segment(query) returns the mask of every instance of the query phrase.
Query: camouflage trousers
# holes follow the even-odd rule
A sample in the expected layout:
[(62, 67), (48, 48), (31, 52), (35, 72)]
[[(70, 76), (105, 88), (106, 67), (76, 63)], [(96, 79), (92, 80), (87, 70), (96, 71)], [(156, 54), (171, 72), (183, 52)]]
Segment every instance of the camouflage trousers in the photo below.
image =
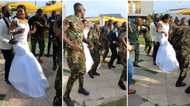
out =
[(123, 56), (127, 56), (126, 55), (122, 55), (121, 60), (123, 67), (123, 69), (120, 77), (120, 81), (125, 81), (127, 78), (127, 58)]
[(74, 83), (78, 78), (79, 80), (79, 88), (83, 88), (84, 80), (85, 69), (84, 68), (86, 67), (82, 67), (79, 65), (85, 65), (83, 64), (75, 63), (71, 62), (73, 61), (67, 60), (69, 67), (71, 71), (71, 74), (68, 80), (66, 87), (65, 94), (64, 92), (64, 97), (70, 97), (70, 93), (72, 89)]
[(183, 82), (183, 81), (186, 77), (187, 76), (187, 72), (190, 71), (190, 57), (188, 56), (184, 56), (180, 55), (178, 51), (176, 51), (176, 55), (179, 62), (180, 70), (180, 72), (177, 82)]
[(140, 44), (138, 43), (134, 43), (132, 44), (134, 47), (135, 53), (135, 57), (134, 64), (138, 64), (139, 60), (140, 50)]
[(92, 51), (91, 49), (90, 52), (92, 56), (94, 63), (91, 68), (89, 72), (94, 72), (92, 73), (96, 72), (98, 66), (100, 62), (100, 50)]

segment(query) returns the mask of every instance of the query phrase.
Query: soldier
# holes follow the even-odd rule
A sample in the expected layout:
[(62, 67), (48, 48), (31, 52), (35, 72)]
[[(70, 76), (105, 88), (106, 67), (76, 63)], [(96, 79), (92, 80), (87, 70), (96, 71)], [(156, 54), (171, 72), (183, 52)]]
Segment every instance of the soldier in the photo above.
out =
[[(126, 22), (123, 22), (121, 26), (119, 28), (119, 36), (124, 32), (126, 32)], [(117, 64), (122, 64), (121, 57), (122, 57), (120, 53), (120, 51), (118, 51)], [(118, 43), (119, 43), (119, 42), (118, 41)]]
[(123, 66), (123, 70), (120, 77), (118, 84), (121, 89), (126, 90), (126, 87), (123, 81), (127, 80), (126, 79), (126, 77), (127, 73), (126, 75), (127, 71), (127, 57), (126, 59), (127, 55), (127, 35), (126, 26), (125, 26), (122, 33), (119, 35), (119, 52), (118, 52), (121, 59), (121, 62)]
[(140, 44), (138, 39), (139, 37), (139, 32), (143, 23), (142, 18), (136, 18), (136, 23), (135, 24), (131, 24), (129, 25), (129, 29), (131, 29), (129, 32), (129, 41), (134, 47), (135, 53), (135, 57), (134, 66), (138, 66), (139, 58), (140, 51), (139, 47), (140, 49)]
[(63, 99), (67, 105), (72, 106), (74, 105), (74, 103), (71, 99), (70, 97), (70, 93), (74, 83), (78, 78), (79, 80), (79, 88), (78, 92), (84, 95), (89, 95), (89, 92), (83, 87), (84, 81), (85, 67), (85, 59), (82, 42), (86, 42), (88, 41), (84, 40), (83, 35), (84, 25), (81, 20), (84, 16), (85, 9), (84, 9), (82, 4), (78, 3), (75, 3), (74, 5), (74, 9), (75, 15), (73, 15), (69, 16), (64, 19), (64, 35), (63, 39), (64, 41), (67, 45), (67, 54), (68, 52), (67, 58), (67, 62), (69, 67), (71, 71), (71, 74), (69, 78), (67, 83), (65, 92), (63, 98)]
[(147, 19), (145, 24), (144, 27), (144, 31), (142, 31), (145, 41), (145, 49), (144, 49), (147, 55), (150, 55), (150, 52), (152, 48), (152, 38), (150, 34), (150, 24), (152, 21), (152, 19), (150, 15), (146, 17), (148, 18), (145, 19)]
[(100, 40), (102, 45), (102, 50), (105, 52), (101, 53), (104, 55), (102, 55), (103, 59), (103, 62), (107, 62), (105, 60), (109, 52), (109, 43), (110, 45), (108, 38), (108, 32), (109, 34), (108, 25), (108, 21), (106, 21), (105, 24), (102, 29), (101, 32)]
[[(187, 73), (190, 69), (190, 49), (189, 51), (190, 43), (190, 27), (189, 29), (190, 23), (190, 19), (188, 22), (189, 26), (183, 26), (185, 25), (178, 27), (178, 28), (174, 34), (171, 40), (172, 44), (173, 42), (174, 50), (175, 48), (177, 58), (179, 62), (180, 68), (180, 73), (177, 81), (176, 82), (176, 87), (182, 87), (186, 85), (187, 84), (183, 82), (187, 75)], [(190, 94), (190, 86), (184, 91), (188, 94)]]
[(43, 14), (43, 10), (42, 9), (38, 9), (35, 16), (34, 16), (29, 19), (29, 23), (32, 29), (35, 27), (36, 28), (36, 32), (31, 35), (31, 49), (32, 53), (36, 56), (36, 45), (38, 42), (40, 51), (38, 61), (41, 63), (43, 63), (42, 59), (41, 59), (44, 53), (45, 45), (45, 40), (44, 33), (47, 28), (47, 21)]
[(94, 78), (94, 74), (95, 75), (99, 76), (100, 74), (96, 71), (98, 66), (100, 62), (100, 51), (101, 47), (100, 38), (100, 28), (99, 24), (95, 24), (94, 27), (95, 28), (90, 29), (89, 33), (88, 34), (88, 39), (90, 47), (90, 52), (93, 59), (94, 63), (91, 68), (89, 72), (88, 73), (91, 78)]
[(56, 60), (57, 65), (58, 63), (57, 76), (56, 74), (55, 84), (56, 96), (54, 97), (53, 104), (55, 106), (62, 106), (62, 15), (60, 15), (56, 20), (53, 26), (53, 30), (55, 33), (56, 38), (58, 38), (53, 42), (56, 42), (58, 50), (57, 53), (58, 57), (57, 55), (58, 58)]

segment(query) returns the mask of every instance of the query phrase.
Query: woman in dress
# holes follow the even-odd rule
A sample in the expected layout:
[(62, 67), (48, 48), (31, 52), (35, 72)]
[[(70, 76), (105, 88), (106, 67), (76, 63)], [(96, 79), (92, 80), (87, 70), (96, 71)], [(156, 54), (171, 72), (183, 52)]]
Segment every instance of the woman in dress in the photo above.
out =
[(45, 92), (48, 87), (48, 82), (44, 74), (41, 66), (34, 56), (31, 52), (28, 44), (27, 39), (29, 31), (29, 26), (27, 18), (26, 8), (22, 5), (19, 5), (17, 8), (17, 12), (16, 17), (12, 22), (10, 26), (10, 31), (12, 32), (13, 36), (15, 42), (9, 42), (13, 44), (13, 48), (15, 55), (10, 69), (9, 80), (12, 85), (19, 91), (24, 94), (31, 97), (41, 97), (45, 95)]
[(157, 31), (161, 37), (160, 42), (160, 44), (157, 55), (156, 56), (156, 66), (157, 64), (159, 68), (164, 72), (170, 72), (175, 71), (179, 68), (179, 64), (177, 60), (175, 51), (174, 49), (168, 40), (169, 36), (169, 25), (170, 15), (167, 14), (162, 17), (161, 21), (158, 22)]

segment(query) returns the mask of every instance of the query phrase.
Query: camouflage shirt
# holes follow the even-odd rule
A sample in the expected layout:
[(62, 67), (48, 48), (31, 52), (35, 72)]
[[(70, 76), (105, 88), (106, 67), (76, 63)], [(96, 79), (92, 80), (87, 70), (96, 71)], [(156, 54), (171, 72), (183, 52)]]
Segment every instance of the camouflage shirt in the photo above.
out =
[(123, 55), (121, 56), (126, 56), (127, 54), (127, 48), (125, 44), (124, 44), (122, 40), (124, 39), (127, 44), (127, 32), (122, 32), (119, 36), (119, 52)]
[[(83, 49), (83, 44), (82, 46), (83, 38), (83, 33), (84, 25), (80, 19), (79, 17), (72, 15), (67, 17), (63, 20), (66, 21), (69, 23), (69, 27), (68, 28), (65, 32), (66, 36), (75, 44), (79, 46), (81, 49), (82, 51)], [(81, 66), (82, 67), (84, 63), (85, 59), (84, 54), (84, 52), (77, 51), (68, 46), (67, 47), (67, 59), (73, 63), (79, 63)]]
[(100, 49), (101, 45), (100, 40), (100, 33), (93, 29), (91, 29), (88, 34), (88, 40), (90, 45), (94, 47), (95, 51), (96, 50)]

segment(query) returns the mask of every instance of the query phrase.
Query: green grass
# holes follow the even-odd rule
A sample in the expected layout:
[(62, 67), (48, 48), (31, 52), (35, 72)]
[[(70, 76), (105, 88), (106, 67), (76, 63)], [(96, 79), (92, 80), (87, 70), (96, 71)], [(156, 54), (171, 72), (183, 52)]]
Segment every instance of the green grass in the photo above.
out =
[(127, 98), (125, 97), (126, 98), (122, 98), (118, 100), (112, 101), (104, 104), (98, 105), (101, 106), (127, 106)]

